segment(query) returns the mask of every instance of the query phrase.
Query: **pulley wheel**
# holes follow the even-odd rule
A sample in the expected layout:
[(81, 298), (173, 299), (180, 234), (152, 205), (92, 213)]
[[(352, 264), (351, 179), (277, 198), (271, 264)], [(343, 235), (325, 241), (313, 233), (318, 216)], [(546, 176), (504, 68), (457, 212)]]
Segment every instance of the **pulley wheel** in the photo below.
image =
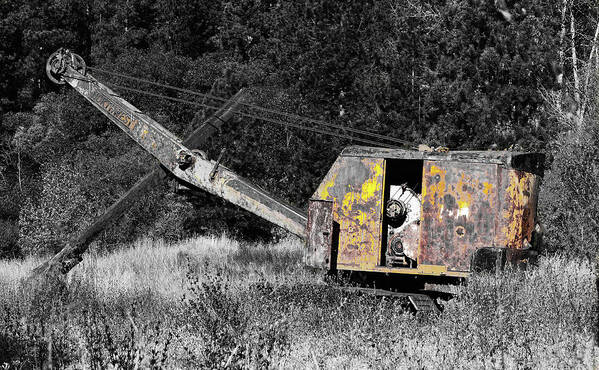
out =
[(86, 75), (86, 64), (82, 57), (67, 50), (61, 48), (52, 54), (48, 59), (46, 66), (46, 74), (51, 81), (57, 84), (65, 84), (66, 82), (62, 76), (66, 72), (68, 67), (70, 67), (83, 75)]
[(390, 254), (395, 256), (399, 256), (404, 254), (404, 250), (403, 245), (401, 238), (401, 234), (396, 234), (389, 240), (388, 245), (388, 250)]
[(387, 216), (389, 224), (393, 227), (397, 227), (402, 225), (405, 221), (408, 213), (408, 210), (405, 204), (401, 201), (394, 199), (390, 199), (387, 203), (385, 211), (385, 215)]
[(64, 49), (59, 49), (50, 56), (47, 61), (46, 66), (46, 73), (49, 79), (53, 82), (57, 84), (65, 84), (65, 80), (61, 76), (66, 69), (66, 64), (64, 58)]

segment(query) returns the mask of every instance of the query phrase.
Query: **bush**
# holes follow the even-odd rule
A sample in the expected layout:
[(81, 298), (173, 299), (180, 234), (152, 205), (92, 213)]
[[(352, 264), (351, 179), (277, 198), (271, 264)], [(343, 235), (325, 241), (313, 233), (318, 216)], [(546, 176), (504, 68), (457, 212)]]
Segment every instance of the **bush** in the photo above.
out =
[(0, 258), (12, 258), (19, 257), (21, 253), (18, 244), (19, 234), (19, 230), (17, 222), (10, 220), (4, 220), (0, 219)]
[(22, 252), (26, 255), (34, 255), (58, 252), (64, 245), (64, 243), (73, 232), (85, 225), (86, 220), (89, 220), (88, 202), (81, 189), (81, 185), (84, 181), (81, 174), (72, 167), (65, 163), (54, 165), (49, 164), (43, 166), (41, 191), (38, 195), (27, 198), (22, 206), (19, 218), (19, 236)]
[(196, 364), (203, 368), (270, 368), (274, 363), (276, 358), (289, 347), (287, 322), (279, 310), (273, 309), (270, 295), (275, 288), (263, 281), (257, 283), (248, 290), (235, 291), (233, 282), (218, 269), (215, 274), (204, 273), (202, 282), (193, 274), (187, 274), (190, 285), (190, 297), (187, 301), (193, 323), (203, 343), (203, 355)]
[[(577, 90), (573, 87), (566, 85), (563, 92), (547, 92), (544, 96), (549, 117), (553, 122), (555, 137), (547, 146), (550, 162), (540, 194), (539, 205), (540, 218), (546, 228), (546, 247), (549, 252), (559, 251), (571, 257), (582, 256), (592, 260), (599, 255), (599, 185), (599, 103), (595, 97), (599, 91), (599, 80), (595, 77), (596, 70), (587, 70), (589, 80), (581, 90)], [(589, 64), (587, 68), (594, 67)]]
[(148, 302), (148, 297), (143, 294), (130, 294), (107, 304), (100, 301), (96, 289), (80, 277), (75, 276), (58, 286), (47, 282), (37, 285), (27, 285), (27, 289), (6, 283), (6, 289), (0, 297), (0, 368), (57, 368), (124, 369), (143, 368), (160, 369), (165, 367), (171, 358), (171, 346), (177, 339), (165, 317), (158, 317), (148, 308), (160, 306), (154, 301)]
[(121, 369), (130, 369), (137, 368), (141, 365), (146, 368), (157, 369), (163, 368), (167, 362), (169, 347), (174, 336), (170, 331), (164, 336), (162, 332), (168, 326), (157, 323), (153, 326), (146, 324), (140, 328), (135, 323), (136, 316), (134, 308), (128, 313), (129, 323), (124, 330), (121, 323), (115, 325), (113, 321), (108, 315), (110, 314), (106, 308), (100, 309), (95, 308), (89, 311), (83, 311), (80, 324), (84, 331), (83, 336), (85, 351), (88, 357), (89, 365), (91, 369), (103, 369), (108, 368)]
[(554, 159), (552, 165), (545, 178), (544, 185), (541, 190), (539, 206), (541, 219), (546, 227), (546, 236), (547, 248), (551, 251), (562, 251), (571, 256), (584, 256), (591, 259), (598, 255), (599, 249), (599, 193), (599, 130), (594, 127), (588, 127), (586, 135), (578, 135), (568, 132), (563, 134), (557, 139), (552, 148)]
[[(552, 366), (559, 368), (579, 368), (592, 361), (586, 347), (596, 333), (597, 295), (594, 266), (584, 259), (570, 259), (564, 255), (541, 259), (538, 267), (528, 271), (506, 271), (496, 274), (479, 274), (472, 277), (462, 293), (449, 303), (438, 324), (446, 335), (452, 336), (456, 346), (470, 357), (489, 360), (504, 368), (528, 368), (557, 360)], [(480, 367), (488, 367), (482, 362)]]

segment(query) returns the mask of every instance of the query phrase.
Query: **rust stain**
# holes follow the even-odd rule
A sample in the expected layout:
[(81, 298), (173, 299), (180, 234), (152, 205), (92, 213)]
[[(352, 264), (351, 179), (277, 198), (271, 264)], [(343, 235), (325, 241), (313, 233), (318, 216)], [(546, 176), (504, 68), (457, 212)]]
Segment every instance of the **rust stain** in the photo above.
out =
[(121, 121), (121, 123), (132, 131), (137, 123), (139, 123), (139, 119), (136, 119), (128, 116), (125, 109), (121, 107), (116, 108), (100, 94), (95, 90), (89, 98), (105, 110), (109, 114)]
[(418, 253), (418, 264), (443, 265), (454, 271), (469, 271), (470, 255), (478, 248), (491, 245), (493, 241), (495, 225), (494, 220), (496, 210), (490, 206), (496, 203), (497, 193), (493, 184), (496, 180), (496, 164), (478, 164), (474, 165), (450, 161), (425, 161), (424, 164), (421, 232)]
[[(421, 224), (417, 227), (403, 231), (402, 238), (414, 242), (414, 246), (403, 245), (414, 249), (418, 265), (416, 274), (424, 273), (420, 266), (437, 266), (444, 269), (442, 274), (467, 273), (470, 269), (471, 257), (476, 250), (487, 247), (502, 246), (521, 249), (524, 240), (529, 239), (534, 227), (539, 176), (522, 171), (510, 169), (495, 163), (470, 163), (440, 159), (423, 161)], [(339, 157), (315, 193), (313, 198), (333, 200), (333, 219), (340, 224), (339, 244), (337, 260), (339, 269), (407, 273), (401, 268), (380, 266), (381, 256), (384, 173), (385, 163), (382, 158)]]
[(482, 187), (483, 185), (483, 189), (482, 190), (484, 195), (488, 198), (486, 198), (489, 202), (491, 207), (493, 207), (493, 192), (496, 191), (492, 183), (484, 182), (483, 181)]
[(446, 185), (445, 180), (446, 171), (437, 166), (432, 165), (429, 172), (430, 180), (430, 186), (423, 186), (423, 191), (422, 193), (423, 199), (428, 193), (431, 200), (433, 207), (434, 205), (435, 199), (443, 197), (445, 190)]
[(535, 222), (536, 208), (538, 192), (538, 176), (527, 172), (515, 170), (504, 170), (504, 177), (506, 177), (506, 182), (503, 194), (503, 198), (500, 217), (498, 221), (498, 230), (496, 240), (497, 246), (506, 246), (512, 248), (523, 248), (524, 239), (530, 241)]
[(308, 247), (305, 254), (305, 263), (309, 266), (317, 268), (323, 268), (330, 269), (333, 264), (330, 257), (336, 257), (332, 255), (333, 237), (333, 202), (325, 200), (310, 200), (307, 223)]
[(323, 181), (321, 185), (317, 191), (319, 192), (319, 199), (326, 200), (332, 199), (329, 193), (329, 188), (330, 188), (335, 185), (335, 180), (337, 176), (337, 173), (333, 173), (331, 178), (327, 181)]
[(339, 245), (337, 265), (341, 268), (362, 270), (375, 267), (380, 264), (382, 227), (383, 188), (385, 163), (383, 158), (374, 159), (366, 158), (339, 157), (315, 193), (313, 199), (333, 200), (333, 218), (340, 226)]

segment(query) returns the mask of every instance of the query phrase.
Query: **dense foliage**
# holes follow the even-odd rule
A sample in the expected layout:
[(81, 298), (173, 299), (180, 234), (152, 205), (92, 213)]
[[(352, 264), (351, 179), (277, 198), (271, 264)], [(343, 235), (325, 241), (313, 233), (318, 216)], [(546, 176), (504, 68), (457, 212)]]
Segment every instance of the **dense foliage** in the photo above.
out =
[[(428, 0), (410, 1), (271, 1), (129, 0), (125, 3), (102, 0), (42, 1), (1, 1), (0, 7), (0, 256), (56, 251), (66, 239), (97, 216), (154, 164), (153, 160), (69, 88), (52, 85), (43, 72), (46, 59), (58, 47), (67, 47), (83, 56), (89, 65), (229, 98), (242, 87), (249, 88), (254, 104), (430, 145), (444, 145), (454, 148), (503, 148), (543, 149), (559, 129), (547, 114), (540, 91), (559, 91), (569, 82), (572, 60), (559, 60), (568, 43), (560, 34), (564, 25), (561, 0), (486, 1)], [(223, 146), (228, 149), (224, 164), (302, 208), (341, 148), (351, 142), (272, 125), (256, 120), (238, 119), (205, 149), (214, 158)], [(271, 227), (211, 196), (199, 195), (195, 201), (172, 194), (172, 189), (160, 188), (151, 192), (99, 238), (106, 247), (144, 234), (174, 238), (221, 227), (250, 237), (268, 237)], [(213, 111), (123, 92), (128, 99), (182, 138)], [(571, 8), (579, 35), (574, 40), (581, 54), (587, 55), (595, 9), (592, 1), (581, 1)], [(124, 82), (99, 73), (95, 76), (105, 82)]]

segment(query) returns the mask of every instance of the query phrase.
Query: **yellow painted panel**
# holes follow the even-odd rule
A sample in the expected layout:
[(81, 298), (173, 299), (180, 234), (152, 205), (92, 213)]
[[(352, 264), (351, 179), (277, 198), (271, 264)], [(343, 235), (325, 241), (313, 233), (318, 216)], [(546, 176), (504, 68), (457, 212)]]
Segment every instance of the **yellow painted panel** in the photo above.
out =
[(506, 246), (512, 248), (523, 248), (524, 239), (530, 241), (532, 231), (534, 228), (538, 190), (538, 184), (539, 176), (534, 174), (522, 171), (510, 169), (511, 170), (504, 170), (504, 180), (503, 184), (504, 188), (503, 200), (499, 218), (497, 234), (495, 242), (497, 246)]
[(432, 265), (420, 265), (416, 268), (403, 268), (379, 266), (360, 268), (351, 266), (344, 268), (348, 270), (385, 273), (392, 274), (431, 276), (443, 276), (461, 278), (465, 278), (470, 276), (470, 272), (464, 271), (454, 271), (448, 270), (446, 266)]
[(380, 158), (339, 157), (313, 196), (314, 199), (334, 200), (333, 212), (334, 220), (339, 223), (339, 244), (337, 258), (337, 268), (365, 270), (380, 265), (383, 198), (385, 163), (384, 159)]

